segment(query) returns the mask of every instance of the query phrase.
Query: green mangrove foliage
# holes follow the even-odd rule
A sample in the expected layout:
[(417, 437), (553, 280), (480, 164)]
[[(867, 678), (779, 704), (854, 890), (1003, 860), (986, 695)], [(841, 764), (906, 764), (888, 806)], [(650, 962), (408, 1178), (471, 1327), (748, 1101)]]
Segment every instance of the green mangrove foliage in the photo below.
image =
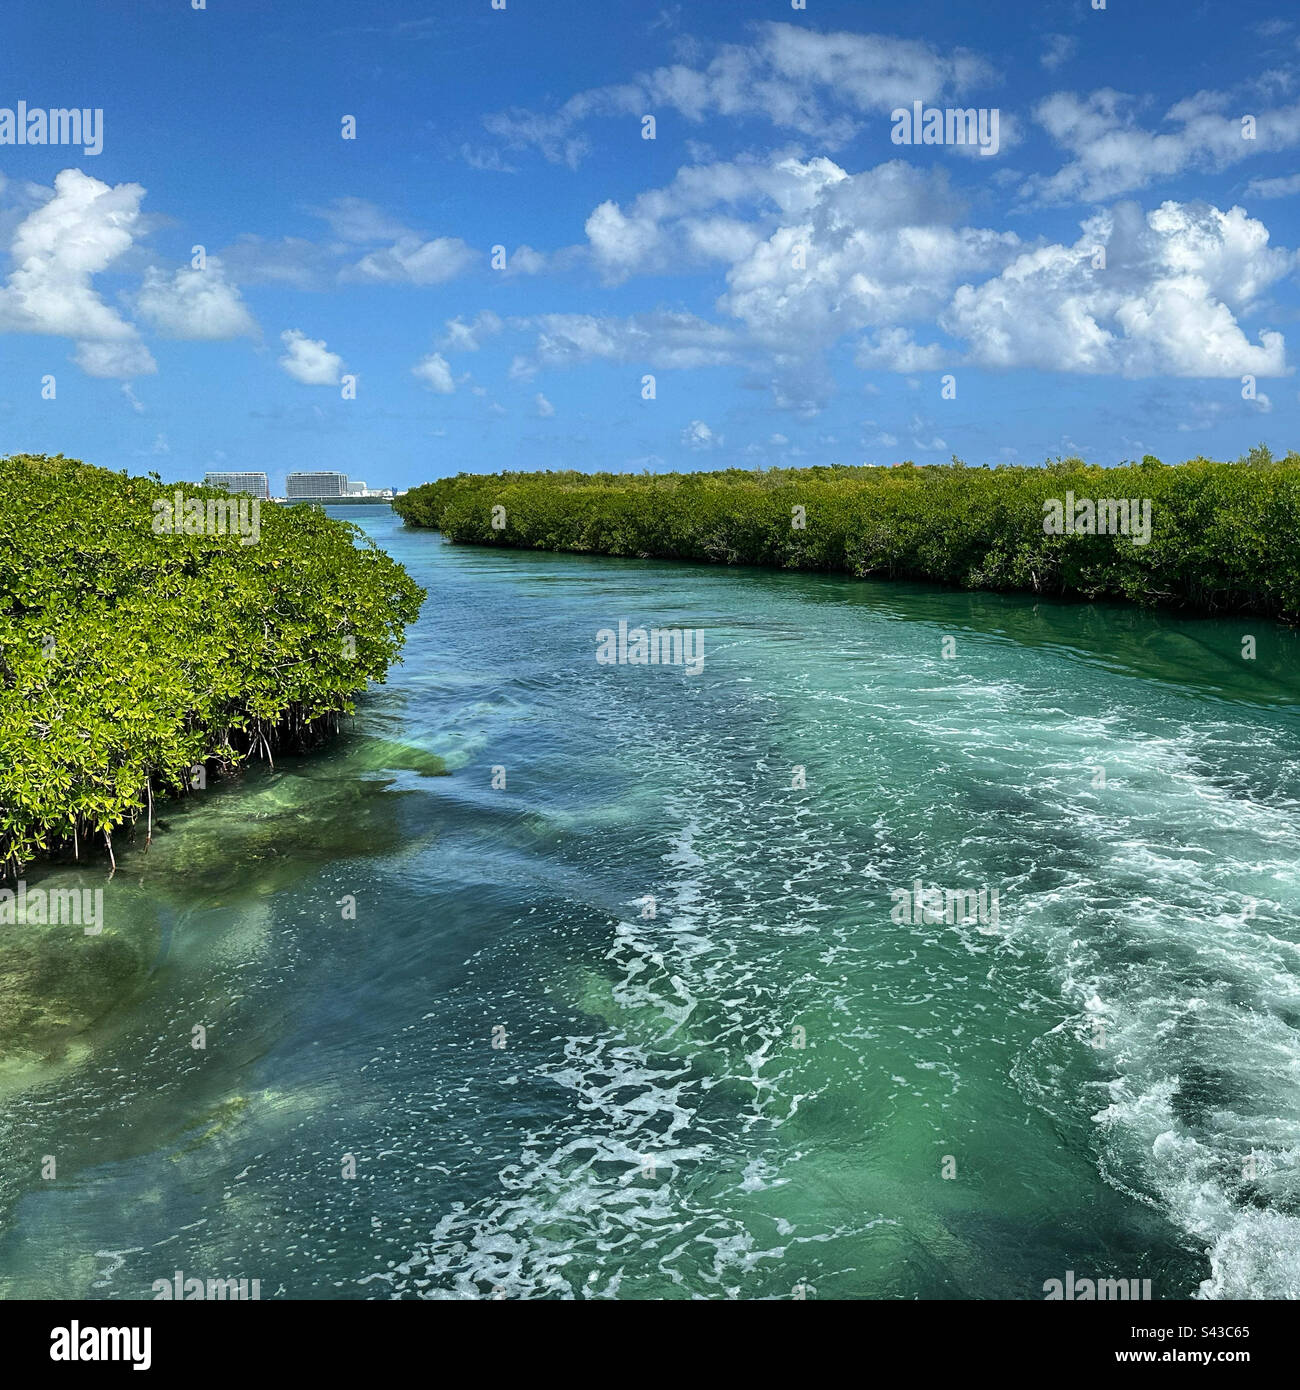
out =
[[(301, 747), (335, 728), (369, 681), (383, 681), (425, 596), (403, 569), (353, 527), (311, 508), (262, 507), (254, 538), (212, 526), (229, 496), (191, 484), (180, 485), (186, 505), (175, 513), (176, 485), (118, 474), (61, 457), (21, 455), (0, 459), (0, 873), (15, 872), (36, 856), (103, 843), (111, 856), (113, 830), (151, 814), (156, 796), (179, 794), (255, 754), (270, 759), (275, 749)], [(158, 534), (160, 516), (176, 513), (176, 527)]]
[[(909, 577), (964, 587), (1174, 605), (1204, 611), (1249, 611), (1300, 620), (1300, 455), (1275, 461), (1262, 445), (1237, 464), (1198, 459), (1172, 467), (1151, 458), (1107, 469), (1067, 458), (1036, 468), (898, 465), (630, 475), (573, 472), (462, 474), (413, 489), (393, 503), (407, 525), (438, 528), (450, 541), (614, 555), (846, 572), (855, 576)], [(1119, 510), (1102, 504), (1129, 501), (1133, 526), (1114, 526)], [(1138, 534), (1144, 516), (1150, 516), (1149, 539)]]

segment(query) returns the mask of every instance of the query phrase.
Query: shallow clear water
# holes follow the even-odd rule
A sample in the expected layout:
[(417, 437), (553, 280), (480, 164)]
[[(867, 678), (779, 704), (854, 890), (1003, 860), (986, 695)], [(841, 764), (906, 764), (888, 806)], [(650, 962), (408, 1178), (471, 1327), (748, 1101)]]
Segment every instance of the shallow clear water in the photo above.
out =
[[(262, 1297), (1039, 1297), (1052, 1277), (1151, 1278), (1154, 1297), (1300, 1295), (1300, 639), (1262, 620), (1209, 621), (808, 575), (456, 548), (367, 508), (362, 522), (431, 592), (400, 667), (364, 701), (348, 739), (167, 809), (153, 846), (128, 850), (111, 882), (100, 867), (28, 873), (29, 886), (104, 886), (107, 930), (0, 925), (0, 1295), (149, 1297), (154, 1279), (260, 1278)], [(596, 631), (620, 622), (703, 629), (704, 671), (596, 664)], [(998, 922), (898, 922), (892, 893), (920, 879), (925, 887), (999, 890)], [(1244, 633), (1258, 637), (1258, 660), (1241, 660)]]

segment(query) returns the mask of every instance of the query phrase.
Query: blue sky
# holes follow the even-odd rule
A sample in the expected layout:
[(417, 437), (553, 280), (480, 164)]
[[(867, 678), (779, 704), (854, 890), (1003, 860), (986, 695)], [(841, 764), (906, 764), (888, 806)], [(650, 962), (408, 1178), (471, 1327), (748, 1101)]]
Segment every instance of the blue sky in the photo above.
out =
[[(1234, 457), (1262, 438), (1279, 453), (1298, 446), (1300, 24), (1285, 4), (1049, 0), (1046, 4), (660, 3), (468, 0), (432, 5), (172, 0), (96, 6), (53, 0), (11, 13), (0, 59), (0, 108), (102, 108), (103, 149), (0, 142), (0, 450), (59, 452), (173, 481), (214, 468), (339, 468), (374, 485), (405, 487), (445, 473), (513, 468), (652, 469), (898, 461), (1036, 462), (1062, 452), (1109, 464), (1129, 457)], [(894, 143), (894, 109), (997, 110), (998, 149)]]

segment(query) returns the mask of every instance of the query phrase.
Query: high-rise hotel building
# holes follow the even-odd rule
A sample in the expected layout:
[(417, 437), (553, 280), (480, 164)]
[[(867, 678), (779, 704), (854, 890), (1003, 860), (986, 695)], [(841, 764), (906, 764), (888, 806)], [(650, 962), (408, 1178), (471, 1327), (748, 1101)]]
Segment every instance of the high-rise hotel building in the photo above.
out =
[(286, 500), (329, 499), (348, 495), (348, 478), (346, 474), (334, 471), (316, 471), (312, 472), (291, 472), (286, 475)]
[(204, 481), (205, 486), (222, 489), (228, 492), (247, 494), (254, 497), (267, 499), (270, 495), (266, 472), (228, 471), (210, 471), (205, 473)]

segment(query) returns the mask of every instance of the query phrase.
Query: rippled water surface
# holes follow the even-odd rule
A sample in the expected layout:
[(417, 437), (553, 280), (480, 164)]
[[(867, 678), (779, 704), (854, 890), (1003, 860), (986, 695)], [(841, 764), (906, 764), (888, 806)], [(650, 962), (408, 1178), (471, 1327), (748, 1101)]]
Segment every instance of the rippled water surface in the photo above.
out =
[[(1038, 1298), (1051, 1277), (1151, 1278), (1155, 1297), (1300, 1295), (1300, 639), (1262, 620), (1208, 621), (828, 577), (450, 547), (377, 509), (339, 511), (362, 522), (431, 592), (400, 667), (364, 701), (347, 739), (166, 809), (155, 843), (128, 851), (111, 882), (100, 867), (28, 873), (29, 886), (104, 886), (106, 931), (0, 924), (0, 1295), (147, 1297), (156, 1278), (257, 1277), (263, 1297)], [(704, 671), (596, 664), (596, 631), (620, 622), (704, 630)], [(998, 921), (907, 924), (890, 895), (919, 879), (926, 888), (998, 889)]]

